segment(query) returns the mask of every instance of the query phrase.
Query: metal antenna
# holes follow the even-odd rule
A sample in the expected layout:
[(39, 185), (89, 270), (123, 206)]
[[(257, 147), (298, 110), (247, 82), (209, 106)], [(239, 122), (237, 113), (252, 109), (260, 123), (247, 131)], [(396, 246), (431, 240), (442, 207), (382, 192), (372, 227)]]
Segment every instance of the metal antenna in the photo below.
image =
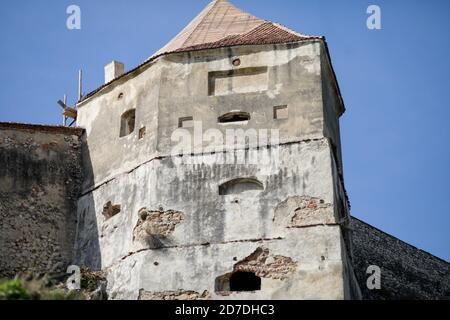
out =
[[(67, 117), (64, 113), (63, 115), (63, 126), (66, 126), (67, 124)], [(65, 93), (64, 96), (63, 102), (66, 107), (67, 105), (67, 96)]]
[(83, 96), (82, 87), (83, 76), (83, 72), (80, 68), (79, 72), (79, 76), (78, 89), (78, 102), (80, 102)]

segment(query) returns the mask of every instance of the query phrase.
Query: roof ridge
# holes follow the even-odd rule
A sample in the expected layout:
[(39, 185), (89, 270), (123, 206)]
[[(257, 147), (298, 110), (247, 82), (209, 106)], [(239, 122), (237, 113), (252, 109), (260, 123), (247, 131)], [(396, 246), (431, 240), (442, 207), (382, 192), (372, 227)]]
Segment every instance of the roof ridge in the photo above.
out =
[[(209, 42), (180, 48), (175, 51), (178, 52), (182, 52), (191, 50), (208, 49), (217, 48), (225, 46), (231, 46), (249, 44), (264, 44), (271, 43), (273, 44), (287, 42), (292, 42), (304, 40), (323, 39), (325, 38), (321, 36), (314, 36), (301, 34), (290, 30), (290, 29), (269, 21), (267, 21), (257, 26), (251, 30), (243, 34), (228, 35), (216, 41)], [(275, 36), (279, 39), (270, 38), (270, 36)]]
[(298, 36), (306, 38), (306, 37), (317, 38), (323, 38), (323, 36), (309, 35), (301, 33), (298, 32), (282, 24), (275, 22), (270, 22), (277, 27), (278, 27), (290, 33), (292, 33)]
[(219, 3), (224, 1), (227, 2), (226, 0), (213, 0), (214, 4), (211, 7), (208, 12), (203, 18), (196, 26), (182, 44), (181, 46), (183, 46), (190, 40), (192, 36), (198, 29), (201, 24), (202, 21), (210, 16), (213, 10), (217, 5)]
[(242, 34), (257, 26), (267, 22), (267, 21), (257, 17), (247, 12), (242, 10), (226, 0), (214, 0), (207, 5), (185, 28), (174, 37), (163, 47), (150, 57), (151, 58), (160, 54), (170, 52), (176, 51), (181, 48), (217, 41), (227, 35)]

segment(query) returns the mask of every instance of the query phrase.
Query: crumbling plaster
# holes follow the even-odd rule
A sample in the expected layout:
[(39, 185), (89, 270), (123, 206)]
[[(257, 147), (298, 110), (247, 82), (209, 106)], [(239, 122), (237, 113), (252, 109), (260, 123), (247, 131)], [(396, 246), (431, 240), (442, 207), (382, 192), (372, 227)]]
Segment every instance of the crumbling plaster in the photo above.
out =
[[(202, 121), (204, 130), (214, 128), (224, 132), (229, 128), (218, 124), (217, 119), (224, 114), (238, 109), (250, 113), (252, 118), (246, 127), (256, 129), (279, 129), (282, 143), (312, 139), (321, 139), (324, 135), (324, 123), (322, 99), (321, 68), (321, 42), (309, 42), (286, 45), (249, 46), (173, 54), (160, 57), (135, 75), (121, 79), (80, 104), (78, 112), (78, 125), (84, 127), (87, 133), (87, 147), (84, 153), (85, 161), (90, 163), (92, 170), (85, 180), (83, 189), (87, 191), (104, 183), (113, 177), (125, 173), (154, 158), (170, 155), (174, 144), (171, 138), (173, 131), (178, 127), (179, 119), (188, 116), (194, 116), (194, 121)], [(268, 90), (264, 92), (234, 94), (225, 96), (208, 96), (208, 72), (213, 71), (234, 69), (231, 63), (232, 58), (237, 56), (242, 60), (241, 67), (245, 68), (264, 66), (268, 66)], [(120, 117), (125, 111), (136, 108), (136, 128), (135, 133), (119, 139)], [(287, 121), (273, 121), (273, 107), (289, 104), (290, 116)], [(143, 140), (138, 140), (138, 130), (146, 126), (146, 136)], [(118, 99), (121, 92), (123, 97)]]
[[(172, 54), (159, 58), (133, 75), (121, 79), (80, 104), (78, 124), (86, 128), (87, 138), (83, 160), (90, 165), (78, 205), (79, 224), (77, 234), (76, 263), (108, 271), (108, 293), (113, 299), (162, 298), (176, 298), (180, 296), (219, 299), (272, 298), (300, 299), (305, 298), (340, 299), (349, 298), (347, 286), (354, 278), (345, 274), (346, 250), (340, 223), (347, 214), (345, 205), (336, 202), (346, 199), (340, 186), (339, 164), (335, 163), (334, 130), (326, 130), (326, 122), (338, 121), (338, 110), (325, 118), (322, 82), (333, 81), (331, 74), (322, 72), (323, 43), (317, 41), (284, 45), (248, 46)], [(226, 129), (280, 129), (280, 144), (274, 147), (266, 144), (239, 145), (227, 152), (235, 155), (243, 148), (257, 155), (260, 162), (256, 165), (201, 163), (203, 143), (196, 144), (192, 154), (182, 157), (170, 155), (174, 144), (170, 137), (178, 127), (180, 118), (190, 117), (202, 122), (203, 130), (214, 128), (224, 133)], [(216, 292), (215, 279), (233, 271), (232, 267), (262, 247), (296, 266), (284, 279), (262, 277), (262, 291), (247, 293), (230, 293), (225, 296)], [(232, 76), (234, 68), (231, 62), (236, 57), (242, 60), (239, 68), (249, 68), (245, 89), (225, 95), (211, 95), (209, 91), (209, 72), (225, 71)], [(237, 194), (219, 195), (219, 186), (238, 178), (252, 178), (261, 183), (264, 189), (247, 191)], [(120, 116), (128, 109), (136, 109), (136, 129), (133, 134), (119, 139)], [(251, 119), (244, 124), (219, 124), (218, 117), (233, 111), (247, 112)], [(151, 215), (156, 215), (165, 228), (163, 234), (155, 234), (155, 224), (142, 218), (142, 209)], [(285, 120), (273, 120), (274, 106), (288, 105), (290, 116)], [(101, 212), (107, 203), (121, 205), (121, 212), (107, 219)], [(259, 74), (252, 79), (252, 68), (267, 67), (266, 77)], [(296, 205), (280, 210), (280, 204), (293, 200)], [(138, 130), (145, 127), (147, 132), (143, 139), (138, 139)], [(194, 160), (195, 165), (186, 165), (186, 160)], [(327, 108), (337, 108), (332, 103)]]

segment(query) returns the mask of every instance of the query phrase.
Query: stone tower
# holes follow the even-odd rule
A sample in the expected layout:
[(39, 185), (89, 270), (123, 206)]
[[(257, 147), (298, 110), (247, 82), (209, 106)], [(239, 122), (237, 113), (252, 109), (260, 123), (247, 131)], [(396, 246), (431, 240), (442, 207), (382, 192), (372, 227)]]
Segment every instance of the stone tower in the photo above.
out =
[[(78, 220), (75, 263), (106, 271), (109, 297), (113, 299), (358, 299), (360, 292), (353, 273), (351, 247), (348, 231), (349, 210), (343, 180), (339, 119), (345, 110), (324, 38), (300, 34), (278, 24), (259, 19), (238, 9), (225, 0), (217, 0), (212, 2), (176, 37), (141, 65), (124, 74), (122, 64), (115, 62), (106, 67), (106, 84), (84, 97), (78, 105), (78, 125), (86, 129), (83, 156), (85, 175), (82, 194), (78, 202)], [(195, 137), (182, 145), (190, 152), (177, 152), (180, 138)], [(222, 139), (230, 132), (236, 132), (236, 143), (230, 144)], [(220, 161), (226, 159), (245, 161)]]

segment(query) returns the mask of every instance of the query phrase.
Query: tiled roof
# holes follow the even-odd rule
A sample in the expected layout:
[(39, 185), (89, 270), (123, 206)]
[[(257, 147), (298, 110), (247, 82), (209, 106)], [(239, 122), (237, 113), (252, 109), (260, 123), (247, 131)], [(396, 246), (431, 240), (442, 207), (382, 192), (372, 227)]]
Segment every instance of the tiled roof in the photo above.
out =
[(266, 44), (290, 42), (313, 38), (318, 38), (297, 33), (285, 27), (260, 19), (237, 8), (225, 0), (215, 0), (210, 3), (196, 18), (173, 39), (150, 58), (166, 53), (222, 47), (235, 45), (258, 44)]
[(289, 43), (307, 40), (322, 39), (322, 37), (300, 34), (281, 25), (260, 19), (242, 11), (225, 0), (214, 0), (185, 28), (172, 40), (143, 63), (123, 75), (100, 87), (83, 97), (82, 102), (92, 96), (111, 83), (128, 75), (161, 56), (170, 53), (191, 51), (235, 46), (242, 45), (256, 45)]
[(154, 54), (156, 55), (179, 50), (183, 48), (190, 47), (207, 43), (215, 42), (232, 35), (244, 34), (254, 29), (264, 23), (265, 21), (242, 11), (225, 0), (215, 0), (210, 3), (199, 15), (174, 38), (166, 45)]
[(197, 50), (218, 48), (242, 45), (257, 45), (270, 44), (287, 43), (313, 39), (320, 39), (323, 37), (309, 36), (298, 34), (284, 27), (270, 22), (267, 22), (244, 34), (228, 36), (215, 42), (205, 43), (181, 48), (175, 51), (180, 52)]

